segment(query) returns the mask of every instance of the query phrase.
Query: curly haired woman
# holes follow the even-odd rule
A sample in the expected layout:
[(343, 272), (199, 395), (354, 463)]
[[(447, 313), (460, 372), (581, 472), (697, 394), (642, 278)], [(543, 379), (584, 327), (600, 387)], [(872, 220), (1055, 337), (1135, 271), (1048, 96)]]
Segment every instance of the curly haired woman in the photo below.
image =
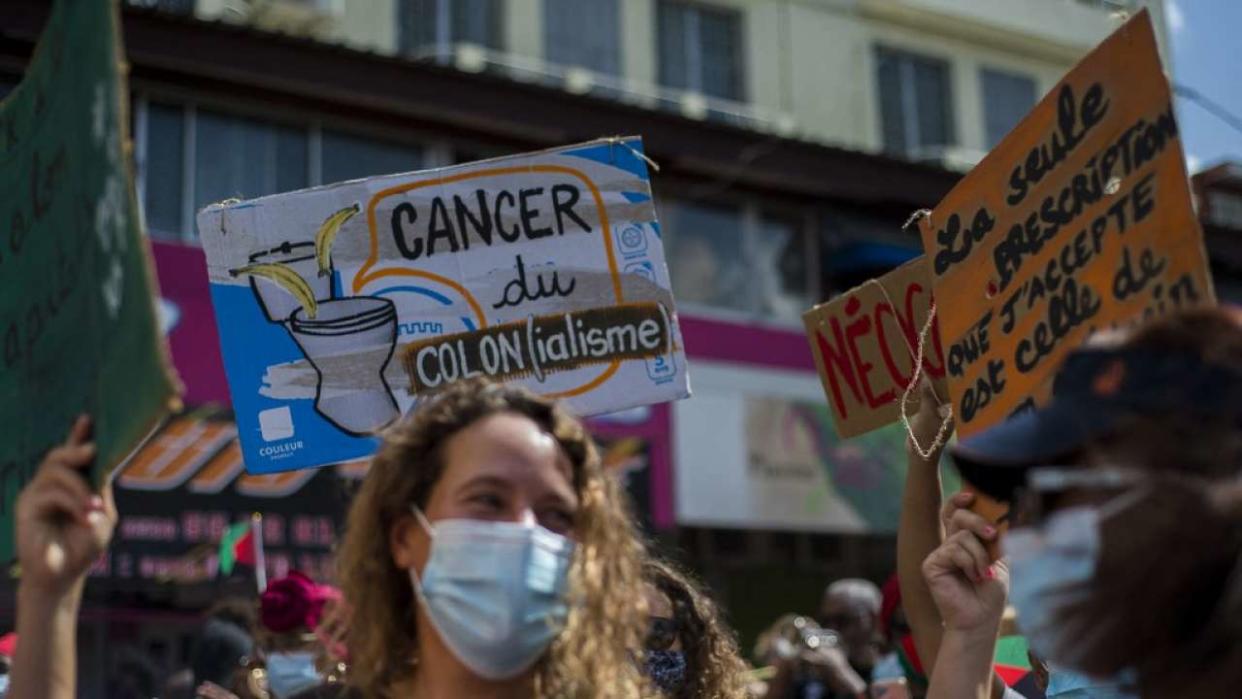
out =
[(652, 559), (644, 565), (644, 573), (649, 585), (648, 598), (651, 614), (645, 660), (646, 673), (667, 698), (674, 699), (740, 699), (746, 697), (747, 668), (740, 656), (736, 638), (719, 617), (717, 607), (687, 575), (669, 563)]
[(446, 389), (389, 431), (351, 508), (339, 558), (340, 582), (352, 607), (350, 683), (365, 697), (437, 699), (444, 697), (636, 697), (651, 692), (633, 659), (640, 656), (646, 615), (641, 570), (643, 551), (619, 487), (604, 474), (594, 445), (583, 425), (557, 405), (520, 388), (465, 381)]

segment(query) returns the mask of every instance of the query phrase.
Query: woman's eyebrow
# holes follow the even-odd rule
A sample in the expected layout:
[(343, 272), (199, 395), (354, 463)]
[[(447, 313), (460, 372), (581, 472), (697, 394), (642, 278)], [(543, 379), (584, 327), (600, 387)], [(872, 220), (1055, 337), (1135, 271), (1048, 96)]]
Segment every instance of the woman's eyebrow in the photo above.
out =
[(508, 480), (495, 475), (485, 474), (481, 474), (472, 477), (457, 487), (458, 492), (480, 488), (489, 487), (505, 490), (511, 489), (512, 485)]

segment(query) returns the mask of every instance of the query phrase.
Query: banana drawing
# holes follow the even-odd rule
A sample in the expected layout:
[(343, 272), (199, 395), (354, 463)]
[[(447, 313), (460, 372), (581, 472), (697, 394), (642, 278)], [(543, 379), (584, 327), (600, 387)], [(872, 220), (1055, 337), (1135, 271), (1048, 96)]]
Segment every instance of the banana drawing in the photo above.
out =
[(360, 211), (360, 206), (356, 203), (350, 206), (340, 209), (329, 216), (321, 225), (315, 237), (315, 248), (319, 276), (326, 276), (330, 270), (330, 251), (341, 226)]
[(234, 277), (246, 274), (266, 278), (278, 284), (296, 298), (305, 310), (306, 318), (313, 319), (317, 316), (317, 304), (314, 293), (309, 285), (294, 269), (283, 263), (255, 263), (230, 271)]

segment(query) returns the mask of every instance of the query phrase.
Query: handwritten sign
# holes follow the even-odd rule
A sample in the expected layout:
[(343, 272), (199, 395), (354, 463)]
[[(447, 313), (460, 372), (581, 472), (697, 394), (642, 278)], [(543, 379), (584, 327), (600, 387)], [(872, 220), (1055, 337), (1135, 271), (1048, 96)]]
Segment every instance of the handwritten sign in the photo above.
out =
[(156, 325), (145, 240), (140, 235), (126, 148), (128, 90), (121, 72), (116, 3), (103, 0), (56, 2), (23, 82), (0, 105), (0, 251), (0, 486), (0, 561), (12, 557), (12, 505), (18, 491), (29, 479), (47, 451), (63, 440), (76, 415), (87, 411), (94, 416), (98, 454), (96, 479), (102, 479), (158, 424), (175, 391)]
[(964, 437), (1044, 400), (1062, 356), (1095, 330), (1122, 326), (1183, 307), (1215, 302), (1199, 225), (1192, 209), (1182, 149), (1168, 85), (1160, 64), (1149, 16), (1145, 9), (1098, 46), (920, 223), (937, 299), (958, 432)]
[(640, 139), (613, 139), (432, 171), (374, 178), (204, 209), (198, 216), (229, 382), (247, 469), (257, 473), (318, 466), (367, 456), (376, 448), (375, 432), (452, 382), (478, 376), (523, 383), (542, 395), (565, 399), (579, 414), (590, 415), (688, 396), (686, 366)]
[[(861, 434), (898, 420), (901, 400), (912, 379), (919, 338), (929, 315), (931, 300), (930, 280), (925, 259), (920, 256), (880, 278), (872, 280), (831, 301), (807, 311), (803, 317), (814, 358), (832, 409), (838, 435), (844, 438)], [(938, 394), (947, 399), (944, 358), (940, 346), (938, 330), (934, 321), (926, 336), (922, 368), (933, 381)], [(907, 415), (917, 411), (919, 391), (913, 390), (907, 405)]]

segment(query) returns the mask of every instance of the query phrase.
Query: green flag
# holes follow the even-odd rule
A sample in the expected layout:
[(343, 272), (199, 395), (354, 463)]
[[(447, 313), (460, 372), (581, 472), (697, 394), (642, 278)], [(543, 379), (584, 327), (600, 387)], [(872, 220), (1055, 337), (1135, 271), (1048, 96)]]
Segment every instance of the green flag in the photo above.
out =
[[(253, 551), (251, 524), (248, 520), (233, 525), (226, 530), (221, 540), (219, 550), (219, 572), (225, 575), (230, 575), (239, 559), (237, 550), (246, 546), (248, 540), (252, 541), (249, 545)], [(246, 562), (247, 556), (243, 553), (240, 562)], [(249, 556), (249, 561), (253, 564), (253, 552)]]
[(55, 4), (23, 80), (0, 106), (0, 261), (0, 562), (13, 556), (13, 506), (16, 495), (33, 474), (45, 453), (64, 439), (76, 415), (92, 414), (99, 453), (93, 478), (98, 483), (159, 424), (176, 393), (156, 322), (148, 250), (140, 231), (128, 155), (128, 89), (123, 76), (116, 0), (60, 0)]

